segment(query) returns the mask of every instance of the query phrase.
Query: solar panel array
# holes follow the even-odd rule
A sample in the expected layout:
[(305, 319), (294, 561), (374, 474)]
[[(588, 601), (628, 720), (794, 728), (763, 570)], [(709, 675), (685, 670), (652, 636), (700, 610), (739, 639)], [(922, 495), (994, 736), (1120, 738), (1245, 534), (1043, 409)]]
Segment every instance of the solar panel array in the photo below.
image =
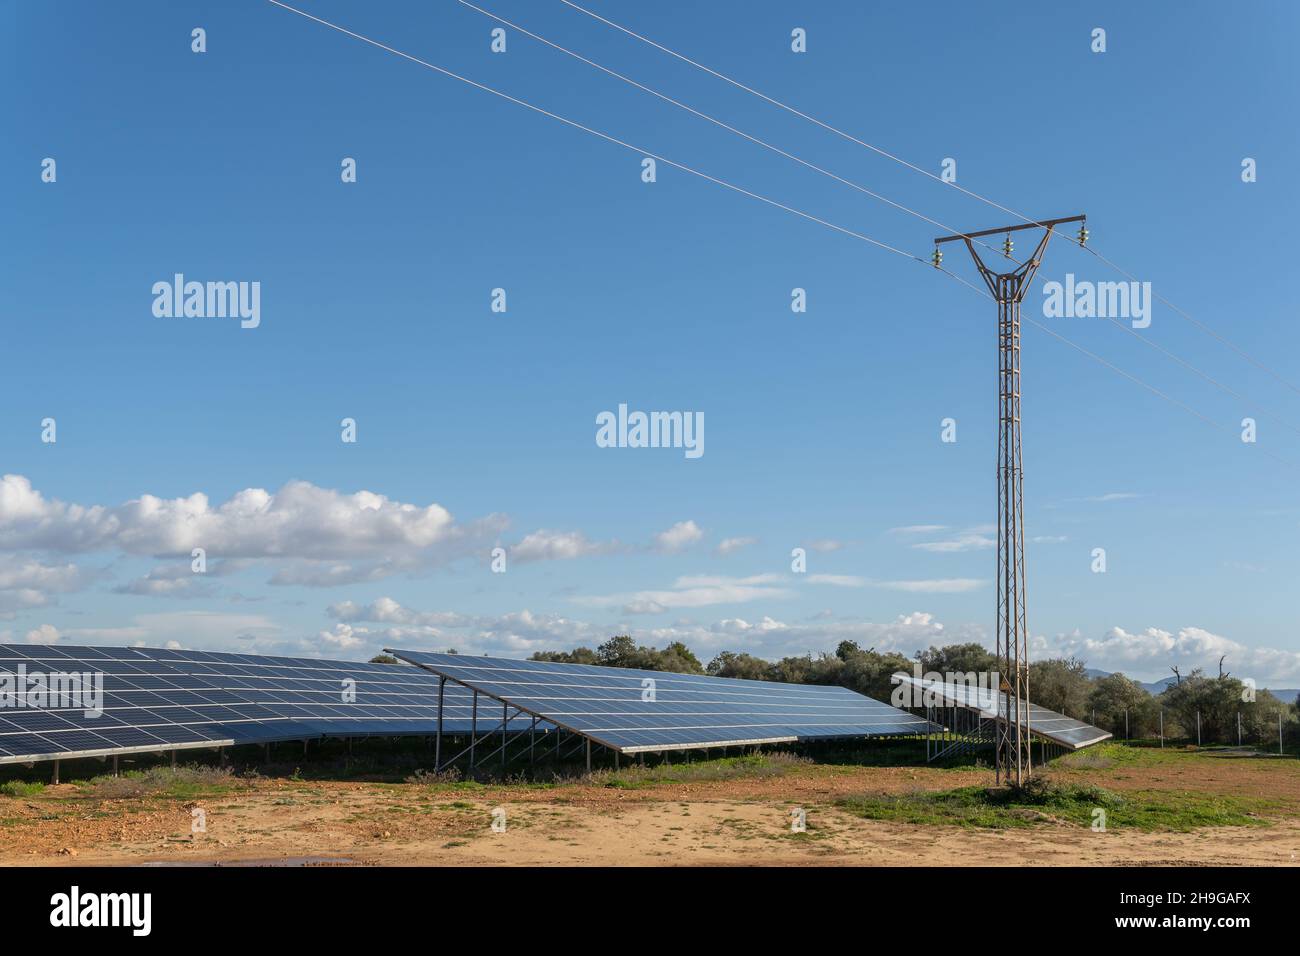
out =
[[(0, 763), (67, 757), (342, 736), (433, 734), (437, 728), (439, 679), (416, 667), (168, 649), (16, 645), (0, 645)], [(89, 674), (102, 676), (102, 713), (87, 713), (86, 702), (52, 698), (39, 706), (20, 706), (3, 693), (7, 674), (11, 690), (18, 674)], [(449, 681), (445, 687), (443, 733), (467, 733), (471, 726), (472, 692)], [(477, 725), (480, 735), (501, 726), (502, 710), (480, 700)], [(532, 719), (511, 715), (510, 730), (527, 729)], [(23, 700), (40, 703), (28, 693)]]
[[(892, 676), (895, 683), (905, 683), (923, 692), (930, 691), (945, 705), (957, 706), (976, 711), (987, 718), (996, 718), (1001, 712), (1006, 699), (1004, 695), (988, 688), (950, 682), (920, 679), (900, 673)], [(1027, 701), (1027, 712), (1031, 732), (1054, 742), (1075, 750), (1095, 744), (1110, 738), (1113, 734)], [(1012, 723), (1016, 720), (1016, 701), (1011, 699), (1009, 711)]]
[(624, 753), (700, 747), (850, 737), (925, 734), (931, 725), (925, 720), (842, 687), (793, 684), (594, 666), (391, 650), (393, 655), (452, 679)]

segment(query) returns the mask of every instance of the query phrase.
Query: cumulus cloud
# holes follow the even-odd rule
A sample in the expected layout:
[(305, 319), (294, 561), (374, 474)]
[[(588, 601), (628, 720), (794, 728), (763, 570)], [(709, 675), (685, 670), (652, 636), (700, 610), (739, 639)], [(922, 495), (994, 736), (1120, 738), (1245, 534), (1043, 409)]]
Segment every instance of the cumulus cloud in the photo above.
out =
[(58, 629), (48, 624), (42, 624), (36, 628), (29, 630), (25, 636), (26, 643), (50, 645), (58, 642), (60, 635)]
[(472, 626), (476, 619), (452, 612), (418, 612), (404, 607), (392, 598), (385, 596), (363, 605), (348, 601), (333, 604), (326, 610), (330, 617), (347, 623), (365, 622), (428, 627), (451, 628)]
[(319, 632), (315, 640), (326, 649), (366, 647), (368, 653), (376, 652), (385, 646), (418, 649), (445, 649), (453, 647), (464, 653), (493, 653), (505, 656), (526, 656), (537, 650), (565, 648), (583, 643), (600, 643), (612, 635), (612, 631), (556, 614), (539, 614), (526, 610), (495, 616), (474, 616), (451, 612), (414, 610), (403, 606), (391, 598), (384, 597), (368, 604), (344, 602), (329, 606), (327, 613), (338, 621), (330, 629)]
[(78, 505), (44, 497), (25, 476), (5, 475), (0, 481), (0, 549), (81, 553), (115, 550), (132, 555), (189, 556), (193, 548), (202, 547), (211, 555), (238, 558), (331, 560), (402, 556), (447, 560), (480, 548), (485, 540), (505, 528), (504, 516), (494, 515), (466, 524), (458, 524), (443, 506), (406, 504), (366, 490), (348, 494), (293, 480), (274, 493), (258, 488), (244, 489), (217, 506), (203, 493), (168, 500), (147, 494), (114, 507)]
[(46, 607), (54, 602), (52, 595), (69, 593), (81, 590), (96, 576), (73, 564), (50, 564), (26, 555), (0, 555), (0, 618), (11, 619), (20, 611)]
[(668, 529), (653, 536), (655, 549), (665, 553), (674, 553), (698, 542), (703, 536), (703, 532), (692, 519), (676, 523)]
[(343, 648), (373, 654), (385, 646), (414, 649), (456, 649), (462, 653), (512, 657), (525, 656), (539, 650), (562, 650), (581, 645), (594, 647), (616, 633), (629, 633), (636, 642), (661, 647), (679, 639), (707, 658), (723, 650), (741, 650), (766, 658), (832, 651), (842, 640), (854, 640), (861, 646), (908, 654), (936, 643), (984, 640), (979, 628), (948, 629), (930, 613), (918, 611), (881, 622), (819, 614), (805, 621), (785, 622), (766, 614), (754, 619), (731, 617), (708, 623), (681, 621), (659, 627), (641, 627), (621, 622), (601, 624), (554, 614), (538, 614), (527, 610), (496, 616), (482, 617), (407, 609), (388, 597), (365, 605), (344, 602), (330, 607), (330, 615), (343, 619), (308, 643), (313, 654)]
[(566, 560), (606, 553), (616, 546), (612, 543), (591, 542), (581, 531), (556, 531), (541, 529), (526, 536), (510, 549), (510, 555), (516, 562), (524, 562), (544, 560)]
[(1150, 626), (1136, 633), (1114, 626), (1099, 637), (1088, 637), (1077, 631), (1037, 640), (1035, 656), (1075, 656), (1100, 669), (1150, 677), (1170, 676), (1170, 667), (1177, 665), (1185, 675), (1195, 666), (1217, 675), (1220, 656), (1226, 655), (1225, 668), (1237, 677), (1255, 679), (1259, 685), (1300, 679), (1300, 652), (1269, 648), (1249, 647), (1239, 642), (1199, 627), (1189, 626), (1172, 631)]

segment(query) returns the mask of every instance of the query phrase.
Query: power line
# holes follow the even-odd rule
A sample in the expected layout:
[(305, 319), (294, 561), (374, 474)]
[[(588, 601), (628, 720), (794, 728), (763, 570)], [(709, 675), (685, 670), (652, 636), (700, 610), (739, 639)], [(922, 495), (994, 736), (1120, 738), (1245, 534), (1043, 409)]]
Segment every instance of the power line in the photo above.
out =
[[(271, 4), (412, 62), (607, 141), (650, 157), (724, 187), (929, 267), (932, 263), (888, 244), (666, 158), (584, 125), (436, 65), (277, 0), (266, 0)], [(1127, 378), (1215, 427), (1223, 427), (1133, 375), (1122, 370), (1033, 319), (1025, 319), (1030, 323)], [(939, 267), (938, 271), (984, 297), (993, 298), (987, 292), (945, 268)], [(1286, 465), (1291, 463), (1261, 448), (1267, 454)]]
[(471, 86), (587, 133), (721, 186), (835, 230), (924, 265), (929, 265), (927, 260), (888, 244), (818, 217), (632, 144), (441, 67), (288, 5), (278, 0), (267, 0), (274, 5)]
[[(859, 184), (813, 163), (669, 96), (527, 29), (514, 22), (465, 0), (457, 0), (463, 5), (522, 34), (584, 63), (606, 74), (732, 133), (884, 203), (932, 224), (954, 232), (954, 228)], [(981, 242), (985, 247), (997, 251), (987, 243)]]
[[(466, 0), (457, 0), (460, 4), (618, 80), (790, 160), (921, 220), (970, 239), (995, 252), (1000, 251), (976, 236), (967, 236), (953, 227), (802, 158), (796, 155), (610, 68), (526, 28), (511, 20)], [(1107, 316), (1110, 322), (1227, 394), (1249, 405), (1257, 407), (1291, 431), (1300, 434), (1300, 427), (1258, 402), (1226, 385), (1167, 348), (1139, 334), (1116, 318)], [(1054, 227), (1050, 227), (1054, 235), (1061, 235)], [(1086, 245), (1087, 250), (1106, 260)], [(953, 273), (948, 274), (963, 281)], [(919, 170), (933, 177), (928, 171)]]
[[(1035, 222), (1020, 212), (1005, 206), (990, 198), (936, 175), (930, 171), (768, 95), (579, 5), (571, 0), (559, 0), (565, 5), (684, 62), (758, 98), (884, 157), (1026, 222)], [(1194, 318), (1162, 295), (1153, 291), (1153, 296), (1195, 327), (1235, 352), (1241, 357), (1300, 395), (1300, 387), (1245, 351), (1227, 338)], [(1139, 281), (1137, 277), (1094, 249), (1084, 247), (1101, 261), (1131, 281)]]

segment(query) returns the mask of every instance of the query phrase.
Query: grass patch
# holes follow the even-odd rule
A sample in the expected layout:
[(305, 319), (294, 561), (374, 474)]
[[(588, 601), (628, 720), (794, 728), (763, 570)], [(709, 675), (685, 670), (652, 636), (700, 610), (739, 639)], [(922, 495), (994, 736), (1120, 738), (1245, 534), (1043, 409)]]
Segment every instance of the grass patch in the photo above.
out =
[(130, 771), (116, 777), (110, 775), (98, 776), (77, 784), (85, 795), (99, 799), (120, 799), (150, 796), (184, 799), (229, 792), (240, 782), (229, 768), (197, 765), (183, 765), (178, 767), (160, 766), (141, 771)]
[(0, 794), (11, 797), (27, 797), (37, 795), (45, 789), (45, 785), (40, 782), (31, 782), (19, 780), (11, 780), (0, 785)]
[(593, 784), (619, 789), (641, 789), (666, 784), (708, 782), (741, 779), (763, 779), (783, 776), (791, 771), (812, 764), (809, 759), (791, 754), (790, 753), (753, 754), (687, 763), (664, 763), (654, 766), (633, 766), (617, 770), (596, 771), (589, 776)]
[(1203, 827), (1268, 825), (1259, 816), (1272, 808), (1268, 801), (1181, 791), (1131, 791), (1121, 795), (1097, 786), (1059, 783), (1037, 776), (1024, 787), (987, 788), (975, 786), (935, 792), (921, 792), (902, 795), (856, 796), (839, 801), (842, 808), (863, 818), (922, 824), (998, 829), (1060, 824), (1090, 828), (1097, 818), (1096, 810), (1104, 811), (1106, 829), (1130, 828), (1139, 830), (1186, 832)]

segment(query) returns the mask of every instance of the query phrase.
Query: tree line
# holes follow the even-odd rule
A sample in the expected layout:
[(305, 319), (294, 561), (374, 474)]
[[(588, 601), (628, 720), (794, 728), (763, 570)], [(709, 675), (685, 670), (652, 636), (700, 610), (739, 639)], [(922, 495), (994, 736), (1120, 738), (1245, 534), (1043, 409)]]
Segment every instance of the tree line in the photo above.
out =
[[(1176, 681), (1156, 696), (1121, 672), (1095, 677), (1087, 675), (1085, 661), (1070, 658), (1039, 660), (1029, 664), (1030, 697), (1036, 704), (1110, 731), (1116, 738), (1157, 738), (1162, 727), (1165, 738), (1196, 741), (1198, 713), (1202, 743), (1237, 743), (1239, 714), (1243, 743), (1277, 745), (1279, 714), (1287, 742), (1300, 743), (1300, 700), (1283, 702), (1266, 690), (1257, 690), (1227, 672), (1213, 677), (1198, 669), (1185, 676), (1175, 671)], [(886, 702), (893, 689), (891, 674), (901, 671), (910, 674), (917, 663), (924, 673), (988, 673), (1000, 670), (995, 654), (976, 642), (928, 648), (909, 658), (899, 653), (862, 649), (853, 641), (842, 641), (834, 652), (786, 657), (774, 662), (741, 652), (721, 652), (706, 665), (682, 642), (673, 642), (661, 649), (637, 644), (631, 636), (618, 634), (596, 647), (534, 653), (531, 660), (608, 666), (800, 684), (838, 685)]]

